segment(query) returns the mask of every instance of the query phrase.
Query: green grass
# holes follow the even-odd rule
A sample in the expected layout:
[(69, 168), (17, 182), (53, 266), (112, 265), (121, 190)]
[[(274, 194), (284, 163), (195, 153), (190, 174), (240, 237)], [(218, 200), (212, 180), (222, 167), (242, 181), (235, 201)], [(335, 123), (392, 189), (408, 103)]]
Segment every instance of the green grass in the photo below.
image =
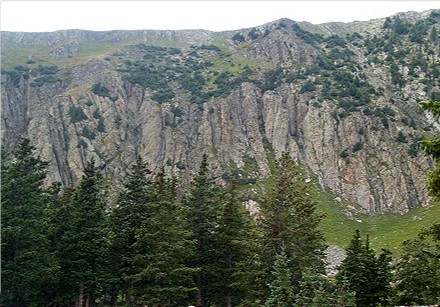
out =
[[(429, 206), (417, 208), (406, 214), (390, 213), (371, 215), (363, 213), (353, 213), (353, 219), (348, 218), (342, 211), (347, 211), (347, 205), (355, 206), (357, 205), (344, 200), (340, 202), (333, 200), (338, 196), (330, 191), (323, 192), (315, 190), (313, 195), (318, 204), (318, 212), (325, 215), (321, 222), (321, 226), (328, 244), (337, 245), (346, 249), (357, 228), (363, 237), (369, 234), (371, 245), (377, 252), (382, 248), (386, 248), (392, 251), (395, 256), (399, 255), (401, 251), (403, 241), (416, 237), (421, 230), (429, 227), (434, 223), (440, 221), (440, 203), (433, 203)], [(363, 222), (355, 221), (358, 220)]]
[(107, 56), (111, 56), (113, 53), (118, 51), (125, 47), (132, 45), (136, 42), (133, 41), (121, 41), (117, 43), (103, 42), (98, 43), (90, 42), (83, 43), (79, 45), (79, 50), (77, 54), (73, 57), (65, 61), (67, 66), (74, 66), (79, 64), (84, 63), (92, 59), (98, 59), (96, 58), (102, 59)]
[[(310, 185), (310, 191), (312, 198), (317, 202), (317, 214), (324, 214), (320, 224), (327, 244), (332, 245), (336, 245), (345, 249), (349, 244), (356, 230), (359, 229), (362, 237), (369, 235), (371, 245), (378, 253), (383, 248), (389, 249), (395, 257), (400, 255), (402, 244), (405, 240), (416, 238), (418, 233), (423, 229), (430, 227), (434, 222), (440, 222), (440, 202), (434, 203), (427, 206), (417, 208), (405, 214), (393, 213), (373, 214), (368, 214), (357, 204), (344, 199), (336, 200), (339, 196), (328, 189), (322, 190), (318, 184), (318, 177), (304, 166), (301, 166), (302, 170), (311, 180)], [(273, 172), (276, 168), (276, 160), (272, 148), (268, 142), (265, 147), (268, 160)], [(264, 186), (271, 183), (269, 178), (260, 183), (259, 193), (264, 193)], [(349, 218), (347, 212), (351, 213), (351, 218)]]
[(2, 50), (1, 59), (2, 57), (2, 69), (7, 70), (11, 70), (18, 65), (27, 65), (27, 61), (31, 59), (35, 62), (32, 66), (38, 66), (39, 64), (48, 66), (55, 65), (61, 68), (71, 67), (85, 63), (90, 60), (98, 58), (103, 58), (107, 56), (111, 56), (114, 52), (118, 51), (127, 46), (133, 45), (134, 41), (127, 40), (115, 43), (107, 42), (86, 42), (78, 45), (79, 50), (77, 54), (70, 58), (59, 58), (49, 55), (57, 47), (52, 47), (41, 45), (12, 45)]
[(237, 56), (233, 53), (232, 53), (227, 44), (224, 37), (215, 35), (210, 42), (211, 45), (218, 47), (221, 51), (222, 56), (218, 56), (208, 59), (214, 64), (213, 69), (220, 71), (228, 71), (236, 76), (242, 72), (245, 66), (249, 66), (250, 69), (254, 71), (261, 67), (261, 61), (254, 59), (250, 57), (246, 58), (245, 57)]
[(377, 216), (369, 216), (366, 221), (368, 226), (373, 247), (377, 248), (384, 247), (389, 249), (394, 252), (399, 252), (403, 241), (411, 238), (415, 238), (421, 229), (430, 227), (434, 222), (440, 222), (440, 203), (434, 203), (429, 206), (417, 208), (414, 210), (404, 215), (389, 213)]
[(49, 52), (51, 51), (50, 47), (38, 45), (34, 46), (13, 45), (9, 47), (2, 50), (1, 57), (1, 64), (3, 70), (13, 70), (15, 66), (20, 65), (27, 65), (27, 60), (31, 59), (36, 62), (34, 65), (42, 64), (43, 65), (58, 65), (59, 60), (54, 58), (51, 59)]
[[(351, 206), (355, 207), (356, 205), (346, 201), (339, 202), (335, 200), (337, 195), (329, 191), (323, 191), (314, 190), (312, 193), (312, 197), (316, 200), (318, 213), (323, 215), (320, 226), (324, 233), (327, 243), (331, 245), (336, 245), (342, 248), (347, 247), (356, 229), (360, 229), (361, 233), (365, 233), (367, 229), (364, 221), (366, 216), (365, 214), (357, 213), (347, 209), (347, 206)], [(353, 215), (353, 219), (348, 218), (344, 211), (349, 211)], [(361, 220), (361, 223), (355, 220)]]

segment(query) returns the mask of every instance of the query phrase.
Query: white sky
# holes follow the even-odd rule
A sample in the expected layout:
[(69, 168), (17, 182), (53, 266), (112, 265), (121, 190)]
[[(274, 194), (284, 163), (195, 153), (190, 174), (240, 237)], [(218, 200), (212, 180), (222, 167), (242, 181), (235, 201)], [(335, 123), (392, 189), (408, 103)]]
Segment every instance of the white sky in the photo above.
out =
[(32, 1), (1, 0), (1, 31), (43, 32), (68, 29), (103, 30), (114, 30), (121, 29), (128, 30), (151, 29), (173, 30), (182, 29), (203, 29), (215, 31), (232, 30), (257, 26), (282, 18), (287, 18), (297, 21), (308, 21), (315, 24), (333, 21), (349, 22), (357, 20), (366, 20), (390, 16), (398, 12), (415, 11), (421, 11), (440, 8), (440, 1), (393, 1), (385, 0), (367, 1), (353, 0), (349, 1), (317, 0), (302, 1), (298, 0), (271, 1), (265, 0), (256, 1), (252, 0), (242, 1), (216, 1), (210, 0), (188, 1), (184, 0), (172, 1)]

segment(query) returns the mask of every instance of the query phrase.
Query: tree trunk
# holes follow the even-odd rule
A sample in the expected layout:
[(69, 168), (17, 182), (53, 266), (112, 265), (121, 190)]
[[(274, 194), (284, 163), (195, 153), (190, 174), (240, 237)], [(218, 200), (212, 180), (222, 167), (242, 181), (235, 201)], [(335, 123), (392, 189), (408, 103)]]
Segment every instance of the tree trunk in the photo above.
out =
[(131, 304), (133, 300), (132, 296), (130, 295), (128, 291), (127, 291), (125, 295), (126, 299), (125, 301), (126, 301), (127, 306), (131, 306)]
[(115, 287), (114, 287), (111, 292), (110, 302), (110, 306), (112, 307), (116, 306), (117, 298), (117, 291)]
[[(232, 307), (232, 292), (228, 284), (228, 287), (226, 295), (226, 301), (227, 307)], [(227, 257), (228, 265), (228, 269), (232, 269), (232, 257), (231, 253), (228, 253), (228, 259)]]
[(82, 282), (80, 285), (80, 290), (78, 300), (76, 306), (79, 307), (83, 307), (84, 291), (84, 285)]
[(93, 292), (91, 292), (89, 293), (88, 302), (88, 306), (91, 307), (95, 307), (95, 297)]
[(229, 292), (229, 290), (226, 297), (226, 306), (228, 307), (232, 307), (232, 296)]
[(203, 306), (202, 301), (202, 297), (201, 290), (202, 289), (198, 288), (196, 293), (195, 302), (196, 300), (195, 305), (197, 307), (201, 307)]

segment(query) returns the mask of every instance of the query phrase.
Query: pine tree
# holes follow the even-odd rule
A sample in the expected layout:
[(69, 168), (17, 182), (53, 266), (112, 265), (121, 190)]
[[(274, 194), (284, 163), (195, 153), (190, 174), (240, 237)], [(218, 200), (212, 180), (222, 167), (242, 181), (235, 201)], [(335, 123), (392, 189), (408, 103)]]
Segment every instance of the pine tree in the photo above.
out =
[(131, 167), (130, 172), (125, 178), (122, 191), (119, 193), (116, 204), (110, 214), (111, 246), (114, 276), (113, 286), (114, 298), (119, 291), (125, 296), (126, 303), (130, 304), (133, 299), (131, 292), (130, 294), (131, 285), (129, 277), (135, 273), (132, 264), (133, 258), (136, 253), (135, 242), (136, 244), (136, 234), (150, 215), (148, 204), (152, 199), (152, 181), (147, 177), (152, 173), (145, 161), (138, 155), (135, 162)]
[(211, 256), (215, 254), (215, 245), (216, 233), (219, 221), (219, 214), (222, 201), (222, 190), (215, 183), (209, 172), (209, 165), (207, 159), (207, 155), (203, 155), (201, 166), (191, 185), (190, 191), (184, 200), (184, 204), (187, 208), (190, 228), (193, 233), (193, 237), (196, 241), (195, 252), (194, 256), (191, 262), (192, 267), (198, 270), (195, 279), (195, 283), (197, 290), (195, 297), (195, 306), (203, 306), (211, 300), (211, 296), (215, 293), (211, 286), (211, 282), (216, 279), (216, 260)]
[(76, 290), (71, 283), (70, 277), (63, 273), (63, 265), (62, 246), (63, 238), (66, 232), (70, 231), (71, 220), (73, 222), (73, 212), (71, 208), (71, 200), (75, 192), (75, 187), (72, 185), (62, 188), (59, 185), (58, 191), (54, 190), (52, 195), (52, 200), (50, 203), (49, 216), (50, 214), (50, 238), (57, 258), (61, 268), (58, 284), (51, 288), (56, 292), (55, 299), (55, 303), (61, 305), (70, 303), (76, 294)]
[[(421, 231), (416, 239), (406, 240), (403, 244), (403, 256), (397, 261), (396, 276), (396, 303), (403, 304), (436, 304), (440, 303), (440, 265), (439, 261), (440, 257), (440, 223), (434, 223), (430, 229)], [(426, 183), (429, 193), (437, 203), (440, 199), (440, 138), (437, 134), (432, 139), (420, 141), (424, 146), (425, 154), (433, 159), (436, 164), (434, 169), (428, 175)], [(423, 109), (432, 113), (438, 121), (440, 114), (440, 101), (429, 100), (421, 103)]]
[(374, 292), (376, 296), (380, 306), (385, 306), (389, 304), (389, 301), (392, 295), (391, 282), (393, 278), (392, 270), (394, 269), (392, 254), (388, 249), (382, 249), (382, 251), (376, 258), (376, 269), (372, 291)]
[[(285, 251), (290, 260), (292, 276), (295, 287), (295, 291), (299, 291), (298, 287), (302, 274), (306, 270), (313, 270), (317, 273), (324, 273), (323, 252), (325, 247), (323, 234), (318, 227), (321, 217), (316, 212), (316, 204), (311, 199), (308, 187), (297, 165), (284, 153), (279, 161), (279, 166), (276, 174), (272, 177), (273, 183), (263, 199), (260, 212), (263, 235), (262, 257), (268, 271), (275, 260), (273, 256), (280, 252), (281, 245), (285, 247)], [(268, 276), (266, 283), (270, 280)]]
[(436, 223), (427, 230), (422, 230), (415, 239), (406, 240), (403, 244), (403, 253), (396, 265), (395, 281), (396, 283), (396, 297), (395, 304), (403, 305), (432, 305), (440, 303), (440, 223)]
[(385, 249), (378, 258), (374, 251), (370, 246), (368, 235), (365, 243), (363, 243), (358, 229), (355, 234), (351, 241), (349, 246), (346, 251), (347, 255), (341, 266), (337, 276), (337, 280), (341, 285), (346, 283), (349, 291), (355, 292), (355, 296), (356, 306), (377, 306), (381, 304), (386, 304), (390, 294), (391, 270), (392, 268), (390, 264), (391, 261), (390, 252)]
[(337, 277), (338, 281), (342, 284), (342, 281), (346, 282), (348, 286), (350, 291), (354, 291), (358, 297), (360, 294), (361, 296), (363, 285), (369, 281), (362, 270), (364, 263), (364, 248), (360, 234), (360, 230), (356, 230), (355, 234), (352, 239), (346, 251), (347, 256), (343, 262), (339, 270)]
[(131, 283), (134, 295), (147, 306), (187, 306), (191, 296), (195, 291), (193, 280), (195, 269), (189, 267), (188, 263), (193, 254), (195, 240), (191, 240), (191, 232), (188, 227), (185, 213), (176, 198), (176, 183), (174, 179), (167, 179), (162, 168), (154, 181), (151, 196), (151, 200), (147, 205), (148, 216), (143, 219), (140, 227), (136, 230), (134, 248), (135, 253), (131, 261), (134, 273), (128, 277)]
[(255, 223), (241, 202), (238, 195), (236, 182), (232, 181), (229, 185), (221, 212), (218, 228), (216, 234), (215, 251), (215, 266), (217, 270), (216, 279), (212, 281), (216, 290), (217, 295), (214, 299), (219, 306), (236, 306), (241, 302), (247, 301), (250, 303), (255, 300), (255, 296), (252, 292), (256, 289), (253, 285), (259, 277), (259, 267), (255, 265), (254, 260), (258, 251), (256, 246), (257, 238), (257, 232)]
[(63, 274), (62, 279), (70, 297), (70, 301), (75, 301), (76, 306), (93, 305), (97, 296), (101, 294), (100, 292), (107, 278), (108, 270), (108, 262), (107, 264), (109, 246), (107, 236), (108, 232), (105, 209), (106, 209), (106, 204), (103, 198), (102, 182), (102, 178), (94, 164), (96, 164), (92, 158), (87, 164), (84, 169), (84, 173), (79, 184), (67, 202), (69, 212), (69, 218), (65, 226), (63, 235), (58, 246), (58, 253)]
[(51, 302), (50, 288), (56, 284), (58, 275), (58, 267), (55, 256), (52, 252), (47, 225), (48, 220), (47, 209), (50, 198), (50, 193), (44, 185), (48, 162), (42, 161), (40, 157), (35, 157), (33, 152), (35, 149), (28, 138), (22, 138), (11, 157), (2, 150), (1, 169), (2, 173), (1, 192), (1, 248), (2, 252), (1, 263), (1, 279), (2, 283), (1, 302), (2, 306), (20, 306), (39, 305)]
[(295, 286), (292, 279), (293, 275), (290, 264), (289, 265), (290, 260), (288, 256), (285, 251), (283, 246), (281, 246), (280, 251), (276, 256), (276, 259), (273, 265), (272, 276), (273, 276), (272, 280), (269, 284), (270, 294), (265, 302), (264, 307), (288, 307), (295, 306)]
[(314, 273), (315, 272), (305, 271), (300, 282), (300, 291), (296, 296), (296, 303), (298, 306), (319, 307), (337, 307), (341, 306), (348, 307), (352, 307), (356, 306), (355, 301), (355, 293), (345, 288), (345, 283), (337, 284), (326, 276)]

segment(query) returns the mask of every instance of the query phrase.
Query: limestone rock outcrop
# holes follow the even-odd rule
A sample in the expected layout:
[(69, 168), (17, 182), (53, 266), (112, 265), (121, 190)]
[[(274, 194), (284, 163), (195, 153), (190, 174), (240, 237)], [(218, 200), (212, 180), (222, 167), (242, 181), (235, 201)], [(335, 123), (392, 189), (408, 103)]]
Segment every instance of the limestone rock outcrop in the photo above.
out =
[[(424, 185), (427, 172), (432, 166), (417, 144), (418, 140), (439, 129), (438, 124), (420, 109), (419, 102), (428, 99), (439, 90), (435, 66), (439, 64), (439, 42), (430, 42), (424, 51), (405, 34), (399, 44), (393, 47), (394, 56), (400, 50), (420, 50), (419, 55), (427, 64), (412, 64), (416, 59), (408, 52), (398, 61), (387, 60), (387, 51), (370, 51), (382, 45), (370, 46), (373, 40), (391, 33), (377, 26), (374, 34), (351, 32), (348, 24), (342, 28), (347, 37), (321, 35), (332, 31), (332, 25), (312, 25), (283, 20), (251, 29), (218, 33), (207, 31), (129, 31), (94, 32), (77, 30), (48, 33), (2, 33), (2, 96), (1, 133), (3, 146), (11, 149), (20, 135), (29, 136), (43, 158), (50, 160), (50, 177), (65, 184), (76, 182), (87, 159), (93, 156), (116, 183), (139, 153), (153, 168), (163, 166), (187, 181), (197, 168), (203, 154), (207, 153), (219, 176), (233, 172), (252, 178), (264, 178), (270, 174), (270, 155), (287, 151), (293, 158), (316, 174), (320, 185), (360, 205), (370, 212), (405, 212), (429, 201)], [(144, 74), (136, 75), (140, 66), (146, 71), (160, 72), (160, 78), (143, 80)], [(201, 102), (193, 102), (200, 92), (208, 97)], [(230, 83), (219, 83), (221, 73)], [(366, 28), (370, 32), (372, 27), (361, 27), (356, 23), (356, 31)], [(432, 23), (429, 29), (438, 29), (438, 23)], [(397, 85), (396, 76), (406, 81)], [(251, 71), (246, 78), (238, 79), (247, 71)], [(341, 34), (341, 25), (332, 32)], [(427, 14), (416, 17), (411, 17), (421, 21)], [(363, 38), (346, 39), (356, 34)], [(393, 62), (399, 71), (393, 71)]]

